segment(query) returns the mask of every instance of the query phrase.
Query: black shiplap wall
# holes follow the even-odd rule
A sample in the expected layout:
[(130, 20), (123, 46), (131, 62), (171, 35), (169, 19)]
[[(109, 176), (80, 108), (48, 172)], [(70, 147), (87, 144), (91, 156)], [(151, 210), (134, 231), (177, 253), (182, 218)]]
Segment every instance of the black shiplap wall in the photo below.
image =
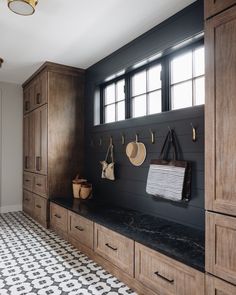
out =
[[(203, 31), (203, 2), (199, 0), (176, 15), (135, 40), (129, 44), (87, 70), (86, 89), (86, 176), (94, 184), (94, 194), (96, 198), (104, 199), (114, 204), (134, 209), (171, 220), (197, 228), (204, 229), (204, 110), (203, 106), (168, 112), (141, 118), (131, 119), (121, 122), (93, 127), (93, 120), (94, 97), (97, 85), (107, 77), (147, 57), (151, 54), (161, 51)], [(193, 167), (192, 186), (192, 199), (187, 205), (158, 200), (146, 194), (145, 189), (149, 163), (151, 158), (158, 158), (165, 135), (168, 131), (168, 126), (174, 129), (178, 138), (180, 150), (180, 158), (191, 162)], [(121, 143), (121, 133), (125, 133), (126, 143), (135, 139), (135, 134), (139, 133), (139, 139), (145, 143), (148, 155), (144, 164), (138, 168), (131, 165), (125, 154), (125, 147)], [(104, 159), (110, 135), (113, 137), (115, 148), (116, 172), (117, 180), (113, 182), (100, 179), (101, 167), (99, 161)], [(191, 123), (197, 127), (198, 139), (194, 144), (191, 137)], [(151, 144), (150, 129), (156, 133), (156, 144)], [(101, 137), (102, 145), (98, 145)], [(93, 145), (90, 144), (93, 139)]]

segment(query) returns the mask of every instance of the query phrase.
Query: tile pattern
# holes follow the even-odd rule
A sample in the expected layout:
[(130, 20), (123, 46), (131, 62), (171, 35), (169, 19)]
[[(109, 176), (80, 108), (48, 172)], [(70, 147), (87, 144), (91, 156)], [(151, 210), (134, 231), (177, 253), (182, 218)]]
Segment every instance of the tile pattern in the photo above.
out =
[(44, 295), (57, 295), (61, 294), (80, 295), (101, 295), (105, 294), (114, 295), (118, 294), (125, 295), (137, 295), (120, 281), (64, 240), (51, 231), (43, 228), (28, 216), (21, 212), (0, 214), (0, 295), (31, 295), (35, 294)]

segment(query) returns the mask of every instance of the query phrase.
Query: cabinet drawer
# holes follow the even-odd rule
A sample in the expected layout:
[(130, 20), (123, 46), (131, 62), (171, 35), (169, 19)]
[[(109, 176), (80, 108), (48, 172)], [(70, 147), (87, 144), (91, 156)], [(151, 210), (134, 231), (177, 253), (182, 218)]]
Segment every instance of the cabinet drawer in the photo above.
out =
[(67, 230), (68, 220), (68, 213), (67, 209), (64, 208), (53, 203), (51, 203), (50, 210), (50, 224), (54, 229), (67, 233), (68, 229)]
[(71, 237), (75, 239), (79, 242), (92, 249), (93, 249), (93, 222), (76, 214), (72, 212), (68, 211), (68, 231), (69, 237)]
[(214, 277), (210, 275), (206, 275), (206, 295), (231, 295), (236, 294), (236, 286), (232, 285), (231, 284), (219, 279)]
[(236, 284), (236, 218), (218, 214), (214, 213), (207, 212), (206, 217), (206, 271), (234, 284)]
[(34, 214), (34, 199), (32, 193), (28, 191), (24, 190), (23, 193), (23, 211), (31, 216), (35, 215)]
[(236, 4), (236, 0), (206, 0), (204, 1), (205, 5), (205, 18), (208, 18), (218, 13), (219, 13), (235, 4)]
[(94, 247), (95, 252), (111, 262), (124, 271), (132, 276), (133, 276), (134, 272), (134, 241), (112, 231), (102, 226), (95, 224)]
[(46, 199), (35, 194), (33, 194), (34, 200), (34, 216), (36, 220), (45, 226), (47, 221), (47, 201)]
[(33, 187), (33, 182), (34, 174), (28, 173), (24, 173), (23, 176), (23, 185), (24, 189), (26, 189), (30, 191), (32, 191)]
[(34, 181), (33, 188), (33, 192), (41, 196), (47, 197), (47, 176), (41, 175), (34, 175)]
[(158, 294), (165, 295), (204, 295), (204, 274), (159, 253), (135, 242), (135, 278)]

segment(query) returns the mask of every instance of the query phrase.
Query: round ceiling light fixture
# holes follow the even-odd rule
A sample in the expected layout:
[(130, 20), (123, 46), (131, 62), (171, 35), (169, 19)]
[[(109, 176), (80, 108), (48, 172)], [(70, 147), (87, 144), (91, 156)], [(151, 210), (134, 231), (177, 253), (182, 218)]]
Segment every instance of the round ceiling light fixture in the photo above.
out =
[(31, 15), (35, 12), (35, 8), (38, 2), (37, 0), (8, 0), (8, 6), (10, 10), (17, 14), (25, 16)]

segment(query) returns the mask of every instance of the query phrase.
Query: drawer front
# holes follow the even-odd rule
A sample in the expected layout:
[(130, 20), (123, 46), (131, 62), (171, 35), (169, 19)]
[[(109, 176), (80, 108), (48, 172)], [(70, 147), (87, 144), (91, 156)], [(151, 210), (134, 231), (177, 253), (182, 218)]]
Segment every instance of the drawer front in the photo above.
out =
[(42, 223), (46, 223), (47, 217), (47, 200), (37, 195), (33, 194), (34, 200), (34, 213), (35, 219)]
[(134, 241), (112, 231), (102, 226), (95, 224), (94, 247), (94, 251), (103, 257), (108, 260), (121, 269), (132, 276), (133, 276), (134, 272)]
[(64, 208), (53, 203), (51, 203), (50, 208), (50, 225), (54, 228), (59, 229), (59, 230), (64, 232), (67, 233), (68, 229), (67, 230), (68, 220), (68, 210)]
[(34, 178), (33, 188), (33, 192), (41, 196), (46, 197), (47, 197), (47, 176), (41, 175), (35, 175)]
[(30, 191), (34, 190), (33, 189), (33, 184), (34, 174), (28, 173), (25, 172), (23, 175), (23, 185), (24, 189), (26, 189)]
[(33, 194), (31, 192), (24, 190), (23, 193), (23, 211), (28, 214), (32, 216), (33, 216), (34, 212), (34, 201)]
[(206, 295), (231, 295), (236, 294), (236, 286), (232, 285), (231, 284), (217, 278), (210, 275), (206, 275)]
[(93, 222), (78, 215), (72, 212), (68, 211), (68, 231), (69, 237), (71, 237), (77, 240), (81, 243), (90, 248), (93, 249)]
[(165, 256), (159, 253), (137, 243), (135, 243), (135, 278), (158, 294), (165, 295), (204, 295), (204, 274)]
[(209, 212), (207, 212), (206, 217), (206, 270), (210, 273), (215, 275), (231, 283), (236, 284), (236, 218)]

